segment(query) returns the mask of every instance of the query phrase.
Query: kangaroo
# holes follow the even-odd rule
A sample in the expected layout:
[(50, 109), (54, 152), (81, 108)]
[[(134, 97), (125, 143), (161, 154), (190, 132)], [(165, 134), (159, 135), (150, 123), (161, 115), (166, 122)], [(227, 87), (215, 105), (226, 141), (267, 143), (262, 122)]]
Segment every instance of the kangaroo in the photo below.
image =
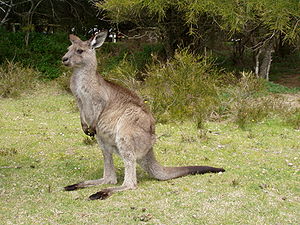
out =
[(68, 48), (68, 52), (63, 56), (62, 61), (64, 65), (73, 68), (73, 72), (70, 82), (70, 88), (77, 101), (80, 112), (80, 116), (82, 128), (85, 134), (96, 137), (97, 141), (101, 148), (104, 160), (104, 167), (103, 178), (94, 180), (89, 180), (64, 187), (65, 191), (71, 191), (95, 185), (108, 184), (117, 184), (117, 178), (113, 161), (113, 153), (118, 154), (124, 162), (125, 172), (124, 180), (122, 186), (106, 188), (88, 197), (92, 200), (99, 199), (104, 200), (116, 192), (132, 189), (136, 189), (137, 185), (136, 166), (137, 163), (153, 177), (159, 180), (167, 180), (193, 174), (216, 173), (226, 171), (222, 168), (217, 168), (206, 166), (165, 167), (158, 163), (153, 152), (153, 146), (155, 142), (155, 120), (148, 108), (140, 97), (130, 90), (104, 79), (96, 72), (97, 66), (96, 52), (95, 49), (101, 46), (104, 42), (107, 35), (107, 31), (102, 31), (93, 36), (90, 40), (84, 41), (71, 33), (69, 37), (71, 44)]

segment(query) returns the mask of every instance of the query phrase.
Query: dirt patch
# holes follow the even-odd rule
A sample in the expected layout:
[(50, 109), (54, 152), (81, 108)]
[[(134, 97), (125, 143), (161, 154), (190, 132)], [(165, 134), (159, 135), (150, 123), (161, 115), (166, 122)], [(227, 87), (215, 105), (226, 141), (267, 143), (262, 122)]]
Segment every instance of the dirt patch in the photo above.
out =
[(281, 98), (282, 96), (284, 100), (284, 104), (286, 105), (288, 105), (292, 108), (300, 108), (300, 94), (280, 94)]
[(291, 88), (293, 88), (300, 87), (300, 74), (288, 74), (290, 75), (286, 75), (280, 76), (282, 77), (278, 80), (274, 82), (284, 86)]

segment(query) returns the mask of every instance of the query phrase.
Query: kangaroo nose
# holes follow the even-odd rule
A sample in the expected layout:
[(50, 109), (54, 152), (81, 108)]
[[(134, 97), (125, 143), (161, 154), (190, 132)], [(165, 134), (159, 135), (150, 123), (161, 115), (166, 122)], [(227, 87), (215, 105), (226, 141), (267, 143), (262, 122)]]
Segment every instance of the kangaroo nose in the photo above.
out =
[(62, 60), (64, 62), (68, 61), (68, 57), (63, 57)]

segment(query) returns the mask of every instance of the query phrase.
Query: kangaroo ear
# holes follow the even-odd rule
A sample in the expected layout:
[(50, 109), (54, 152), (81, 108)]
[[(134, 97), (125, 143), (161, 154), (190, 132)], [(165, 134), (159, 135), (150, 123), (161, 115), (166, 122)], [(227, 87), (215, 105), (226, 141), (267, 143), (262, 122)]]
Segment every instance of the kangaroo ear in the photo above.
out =
[(69, 40), (73, 43), (81, 41), (81, 39), (75, 35), (71, 34), (69, 36)]
[(100, 47), (104, 42), (107, 36), (107, 31), (103, 31), (101, 32), (100, 32), (95, 35), (89, 40), (90, 42), (90, 47), (93, 49)]

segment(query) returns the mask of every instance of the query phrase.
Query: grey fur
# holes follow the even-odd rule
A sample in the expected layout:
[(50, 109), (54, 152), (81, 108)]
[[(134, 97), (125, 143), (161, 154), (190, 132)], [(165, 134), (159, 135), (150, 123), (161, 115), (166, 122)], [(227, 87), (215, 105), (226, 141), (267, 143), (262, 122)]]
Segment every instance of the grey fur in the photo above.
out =
[(103, 44), (108, 32), (101, 32), (87, 41), (81, 41), (76, 35), (70, 35), (70, 40), (72, 43), (62, 60), (65, 65), (73, 68), (73, 74), (71, 78), (70, 85), (71, 90), (77, 101), (80, 112), (80, 117), (83, 131), (88, 135), (95, 136), (102, 150), (104, 159), (104, 171), (103, 178), (96, 180), (91, 180), (72, 185), (65, 187), (66, 190), (73, 190), (90, 186), (102, 184), (116, 184), (117, 180), (112, 155), (114, 153), (118, 154), (123, 160), (125, 168), (125, 175), (123, 184), (119, 187), (113, 187), (105, 189), (91, 196), (90, 199), (105, 199), (115, 192), (137, 188), (136, 167), (137, 162), (152, 176), (160, 180), (167, 180), (191, 174), (211, 172), (223, 172), (223, 168), (203, 167), (198, 166), (182, 167), (163, 167), (156, 161), (152, 147), (155, 142), (155, 120), (142, 99), (138, 97), (135, 93), (125, 88), (104, 79), (96, 72), (97, 66), (95, 47), (99, 47)]

